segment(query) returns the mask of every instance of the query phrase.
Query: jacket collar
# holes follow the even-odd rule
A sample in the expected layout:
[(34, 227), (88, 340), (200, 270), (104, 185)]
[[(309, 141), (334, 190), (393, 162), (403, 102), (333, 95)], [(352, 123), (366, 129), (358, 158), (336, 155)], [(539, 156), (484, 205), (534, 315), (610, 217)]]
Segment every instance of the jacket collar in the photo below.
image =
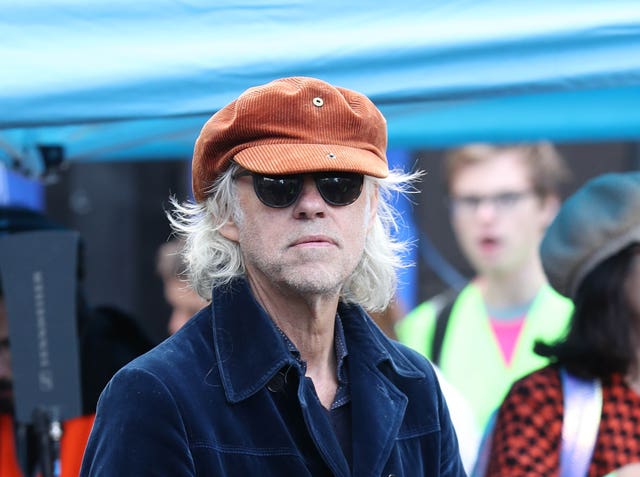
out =
[(344, 328), (349, 353), (365, 357), (372, 366), (379, 367), (384, 363), (388, 363), (394, 373), (407, 378), (424, 378), (425, 374), (409, 361), (397, 348), (372, 320), (361, 307), (354, 305), (348, 305), (341, 302), (338, 309)]
[[(246, 399), (268, 384), (278, 371), (287, 365), (299, 368), (299, 364), (289, 351), (280, 333), (268, 315), (255, 300), (245, 280), (239, 279), (226, 286), (214, 289), (212, 302), (213, 326), (213, 337), (217, 363), (221, 379), (228, 401), (235, 403)], [(419, 370), (396, 349), (360, 307), (347, 305), (341, 303), (338, 310), (341, 316), (350, 355), (357, 354), (373, 366), (379, 366), (384, 362), (388, 362), (392, 371), (404, 377), (424, 377), (423, 372)]]

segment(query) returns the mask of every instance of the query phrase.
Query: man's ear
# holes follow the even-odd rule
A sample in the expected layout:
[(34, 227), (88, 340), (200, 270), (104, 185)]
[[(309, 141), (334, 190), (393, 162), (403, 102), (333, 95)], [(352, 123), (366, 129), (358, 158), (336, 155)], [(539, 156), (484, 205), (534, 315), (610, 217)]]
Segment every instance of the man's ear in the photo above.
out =
[(233, 220), (230, 219), (219, 229), (222, 236), (233, 242), (239, 242), (239, 231), (238, 227)]

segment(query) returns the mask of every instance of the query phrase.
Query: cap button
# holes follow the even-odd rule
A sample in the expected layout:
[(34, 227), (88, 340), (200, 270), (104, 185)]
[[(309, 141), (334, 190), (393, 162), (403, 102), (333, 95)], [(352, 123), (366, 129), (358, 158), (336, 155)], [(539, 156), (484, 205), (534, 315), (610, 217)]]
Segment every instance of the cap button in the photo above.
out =
[(322, 107), (324, 103), (323, 99), (319, 97), (314, 97), (312, 101), (314, 105), (314, 106), (318, 107)]

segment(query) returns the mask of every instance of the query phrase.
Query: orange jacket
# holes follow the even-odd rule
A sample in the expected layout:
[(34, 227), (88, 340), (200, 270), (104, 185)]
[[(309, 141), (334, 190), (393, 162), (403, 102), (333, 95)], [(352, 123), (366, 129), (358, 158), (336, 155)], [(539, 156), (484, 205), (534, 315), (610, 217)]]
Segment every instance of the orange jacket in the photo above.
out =
[[(78, 477), (84, 451), (94, 420), (95, 415), (88, 415), (72, 419), (64, 422), (60, 451), (61, 477)], [(0, 415), (0, 477), (22, 477), (22, 473), (18, 463), (15, 442), (13, 419), (10, 415)]]

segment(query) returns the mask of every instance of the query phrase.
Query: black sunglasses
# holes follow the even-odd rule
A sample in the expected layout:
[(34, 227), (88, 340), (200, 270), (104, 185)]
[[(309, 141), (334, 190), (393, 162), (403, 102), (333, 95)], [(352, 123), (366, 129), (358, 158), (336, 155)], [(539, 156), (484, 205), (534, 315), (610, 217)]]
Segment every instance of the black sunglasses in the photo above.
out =
[[(297, 199), (302, 191), (304, 180), (304, 174), (286, 175), (264, 175), (245, 170), (236, 174), (234, 178), (249, 175), (253, 177), (253, 184), (256, 195), (264, 205), (274, 208), (284, 208), (293, 204)], [(362, 174), (346, 172), (317, 172), (308, 174), (313, 178), (319, 193), (325, 202), (334, 206), (346, 206), (356, 201), (361, 194), (364, 178)]]

